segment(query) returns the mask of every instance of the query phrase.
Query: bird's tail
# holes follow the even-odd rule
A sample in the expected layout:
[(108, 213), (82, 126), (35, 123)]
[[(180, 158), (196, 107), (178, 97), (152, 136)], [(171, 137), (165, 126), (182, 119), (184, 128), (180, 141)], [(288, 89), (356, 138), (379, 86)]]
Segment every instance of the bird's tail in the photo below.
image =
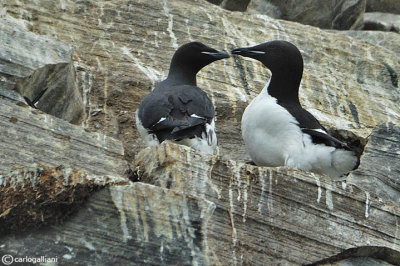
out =
[(358, 158), (353, 151), (341, 149), (337, 149), (329, 147), (322, 144), (320, 145), (314, 145), (312, 148), (315, 160), (312, 163), (312, 169), (311, 171), (327, 175), (333, 178), (337, 178), (342, 176), (348, 173), (355, 168), (358, 162)]

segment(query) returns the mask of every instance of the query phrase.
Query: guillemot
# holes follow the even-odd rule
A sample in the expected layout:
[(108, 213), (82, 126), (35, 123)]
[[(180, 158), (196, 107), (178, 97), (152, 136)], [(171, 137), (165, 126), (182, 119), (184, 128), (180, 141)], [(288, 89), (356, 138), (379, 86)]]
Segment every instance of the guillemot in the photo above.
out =
[(215, 131), (214, 113), (214, 107), (209, 97), (202, 89), (197, 86), (196, 79), (196, 75), (202, 68), (211, 63), (218, 60), (229, 57), (229, 54), (215, 50), (199, 42), (190, 42), (179, 47), (172, 58), (167, 78), (158, 84), (142, 101), (136, 113), (136, 123), (139, 133), (148, 146), (153, 146), (161, 143), (166, 140), (170, 140), (191, 147), (209, 154), (213, 154), (217, 146), (217, 139)]
[(286, 41), (276, 40), (249, 47), (233, 49), (232, 54), (253, 58), (264, 64), (271, 72), (271, 78), (259, 95), (248, 105), (243, 114), (241, 123), (242, 135), (250, 156), (256, 165), (265, 166), (290, 166), (305, 170), (327, 175), (336, 178), (341, 176), (354, 169), (358, 162), (358, 158), (355, 152), (348, 145), (329, 135), (327, 131), (313, 115), (301, 107), (298, 94), (303, 71), (303, 58), (296, 46)]
[(44, 94), (48, 89), (49, 88), (46, 88), (44, 89), (31, 101), (28, 97), (24, 96), (23, 97), (27, 104), (31, 107), (35, 109), (39, 109), (38, 108), (36, 105)]

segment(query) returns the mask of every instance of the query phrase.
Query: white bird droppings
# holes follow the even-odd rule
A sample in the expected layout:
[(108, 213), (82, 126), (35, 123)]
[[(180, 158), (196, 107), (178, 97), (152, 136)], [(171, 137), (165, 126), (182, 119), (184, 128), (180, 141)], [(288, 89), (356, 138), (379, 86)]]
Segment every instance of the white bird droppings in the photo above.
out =
[(312, 173), (311, 174), (314, 178), (316, 182), (316, 184), (318, 188), (317, 203), (320, 203), (321, 198), (322, 194), (321, 183), (320, 184), (320, 179)]
[(366, 203), (365, 210), (365, 218), (368, 218), (369, 216), (370, 199), (370, 193), (366, 191), (365, 193), (366, 195), (366, 201), (365, 205)]

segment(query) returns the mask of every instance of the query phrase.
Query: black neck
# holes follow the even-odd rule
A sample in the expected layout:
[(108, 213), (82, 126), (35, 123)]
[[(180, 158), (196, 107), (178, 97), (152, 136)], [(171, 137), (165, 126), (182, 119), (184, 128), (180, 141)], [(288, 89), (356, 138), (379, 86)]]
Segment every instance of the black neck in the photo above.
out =
[(301, 78), (301, 72), (300, 75), (291, 76), (289, 79), (287, 76), (279, 75), (273, 72), (268, 88), (268, 94), (275, 98), (280, 102), (295, 103), (300, 103), (299, 100), (298, 94)]
[(197, 84), (196, 79), (196, 75), (198, 71), (194, 70), (189, 67), (186, 68), (184, 67), (177, 66), (171, 65), (167, 79), (172, 82), (178, 84), (183, 84), (196, 86)]

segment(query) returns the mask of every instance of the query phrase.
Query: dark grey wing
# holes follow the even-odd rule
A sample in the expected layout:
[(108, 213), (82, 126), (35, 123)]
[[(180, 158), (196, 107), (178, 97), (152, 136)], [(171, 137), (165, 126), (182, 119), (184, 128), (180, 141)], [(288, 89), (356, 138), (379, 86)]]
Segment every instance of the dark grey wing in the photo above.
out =
[(180, 102), (181, 112), (185, 112), (190, 115), (196, 117), (200, 117), (204, 119), (209, 123), (213, 119), (215, 114), (214, 107), (210, 99), (206, 93), (198, 87), (185, 85), (186, 86), (180, 86), (180, 93), (178, 96)]
[(157, 93), (156, 94), (154, 90), (144, 98), (141, 103), (138, 109), (138, 116), (144, 128), (149, 129), (157, 123), (161, 119), (167, 117), (173, 108), (173, 103), (169, 102), (168, 99)]
[(319, 144), (323, 144), (337, 148), (350, 149), (347, 144), (335, 138), (328, 134), (326, 130), (313, 115), (303, 108), (297, 104), (296, 105), (292, 104), (278, 103), (282, 106), (288, 110), (290, 114), (296, 118), (303, 133), (305, 133), (311, 136), (313, 143)]
[(166, 87), (155, 90), (146, 97), (139, 108), (139, 118), (146, 129), (150, 132), (156, 134), (160, 142), (166, 139), (173, 139), (177, 140), (185, 138), (192, 138), (196, 136), (200, 136), (204, 130), (204, 125), (210, 122), (214, 116), (214, 108), (211, 101), (208, 97), (206, 93), (196, 86), (180, 85), (181, 86)]

